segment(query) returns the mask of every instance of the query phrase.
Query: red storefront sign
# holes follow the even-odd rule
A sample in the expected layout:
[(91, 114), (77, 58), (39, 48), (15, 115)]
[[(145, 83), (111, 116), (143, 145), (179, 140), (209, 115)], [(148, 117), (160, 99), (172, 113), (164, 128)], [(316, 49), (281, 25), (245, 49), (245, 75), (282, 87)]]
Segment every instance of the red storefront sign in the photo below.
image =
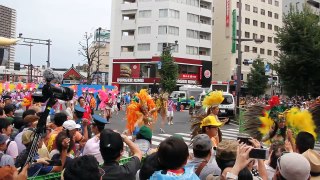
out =
[(199, 79), (199, 75), (197, 74), (180, 74), (179, 77), (179, 79), (183, 79), (198, 80)]
[(231, 4), (230, 6), (230, 0), (226, 0), (226, 27), (229, 27), (230, 25), (230, 8)]

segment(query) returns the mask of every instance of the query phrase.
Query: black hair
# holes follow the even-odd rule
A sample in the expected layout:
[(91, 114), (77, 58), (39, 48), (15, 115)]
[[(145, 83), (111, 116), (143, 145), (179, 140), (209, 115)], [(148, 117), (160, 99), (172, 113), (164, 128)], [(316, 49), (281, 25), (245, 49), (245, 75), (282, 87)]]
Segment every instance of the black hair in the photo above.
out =
[(105, 126), (104, 124), (93, 123), (92, 125), (96, 126), (100, 134), (103, 130), (104, 130)]
[(238, 180), (253, 180), (253, 176), (249, 169), (246, 167), (240, 171), (238, 175)]
[(67, 122), (67, 115), (64, 113), (56, 113), (54, 116), (53, 120), (55, 125), (59, 127), (61, 127), (66, 120)]
[(25, 111), (24, 111), (22, 115), (22, 119), (24, 119), (26, 116), (31, 115), (35, 115), (36, 113), (37, 112), (33, 109), (29, 109)]
[(0, 118), (0, 133), (2, 133), (2, 129), (7, 129), (11, 124), (11, 123), (8, 119), (4, 118)]
[(155, 171), (163, 170), (164, 168), (159, 162), (158, 158), (158, 154), (156, 153), (154, 153), (146, 157), (144, 161), (140, 170), (139, 175), (140, 180), (146, 180), (150, 179), (150, 178)]
[(285, 151), (285, 150), (284, 146), (280, 144), (272, 144), (271, 147), (272, 152), (269, 165), (271, 167), (274, 169), (278, 168), (277, 167), (277, 162), (278, 158), (283, 154), (281, 153)]
[(3, 116), (4, 115), (4, 111), (2, 107), (0, 107), (0, 116)]
[(85, 100), (85, 98), (81, 96), (78, 98), (78, 103), (80, 103), (80, 100), (83, 99)]
[(14, 119), (13, 122), (15, 128), (19, 130), (24, 126), (27, 124), (23, 121), (22, 117), (16, 116), (14, 116), (13, 119)]
[[(274, 129), (271, 133), (270, 135), (270, 139), (272, 139), (276, 134), (279, 128), (278, 123), (275, 123), (275, 125)], [(286, 137), (287, 127), (285, 126), (284, 128), (280, 128), (280, 135), (284, 138), (282, 139), (286, 139)]]
[(15, 108), (13, 104), (8, 104), (10, 105), (6, 105), (5, 104), (4, 109), (5, 114), (9, 114), (10, 112), (14, 112)]
[(188, 147), (186, 143), (180, 138), (176, 137), (169, 137), (160, 143), (157, 153), (158, 153), (159, 159), (160, 164), (164, 166), (166, 168), (165, 170), (171, 169), (174, 170), (179, 168), (184, 165), (184, 164), (187, 160), (189, 155)]
[(309, 149), (314, 149), (315, 143), (315, 139), (313, 135), (307, 132), (299, 132), (297, 136), (296, 137), (296, 147), (300, 154), (301, 154), (308, 150)]
[(207, 157), (210, 153), (210, 149), (208, 150), (201, 150), (193, 149), (193, 151), (194, 157), (199, 158), (203, 158)]
[(234, 166), (235, 162), (235, 160), (225, 160), (221, 159), (218, 157), (216, 157), (216, 161), (218, 166), (221, 170), (221, 174), (223, 172), (225, 168), (232, 167)]
[(74, 110), (74, 115), (75, 113), (76, 117), (80, 119), (83, 118), (84, 114), (83, 112), (75, 111)]
[[(56, 147), (57, 149), (61, 154), (62, 150), (62, 143), (65, 138), (68, 138), (67, 132), (66, 131), (62, 131), (57, 135), (56, 140)], [(74, 146), (74, 142), (72, 138), (70, 138), (70, 142), (67, 152), (69, 153), (72, 149)]]
[(100, 180), (101, 176), (99, 172), (99, 165), (95, 157), (91, 155), (83, 155), (85, 156), (78, 157), (72, 160), (66, 167), (63, 175), (64, 179), (69, 180), (88, 180), (86, 179), (95, 180)]
[(105, 140), (106, 136), (113, 134), (111, 133), (116, 133), (113, 130), (109, 129), (104, 129), (100, 134), (100, 151), (102, 158), (103, 156), (104, 163), (112, 162), (116, 161), (116, 159), (120, 156), (123, 149), (123, 141), (122, 143), (122, 147), (120, 147), (120, 150), (111, 150), (110, 148), (106, 148), (105, 145), (104, 138)]

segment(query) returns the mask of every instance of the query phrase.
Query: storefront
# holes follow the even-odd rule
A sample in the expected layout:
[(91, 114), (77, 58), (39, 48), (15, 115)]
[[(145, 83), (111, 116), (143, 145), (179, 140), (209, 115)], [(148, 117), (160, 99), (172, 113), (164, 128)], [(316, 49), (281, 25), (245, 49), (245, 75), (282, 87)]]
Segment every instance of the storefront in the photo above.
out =
[[(160, 57), (155, 57), (150, 60), (126, 59), (113, 59), (113, 70), (112, 85), (116, 85), (120, 90), (122, 92), (133, 92), (138, 91), (143, 88), (152, 90), (151, 89), (158, 85), (159, 85), (160, 79), (159, 71), (161, 68)], [(178, 65), (178, 72), (179, 74), (177, 82), (177, 87), (184, 85), (191, 84), (201, 86), (204, 78), (202, 61), (198, 60), (194, 60), (178, 58), (175, 58), (175, 61)], [(211, 71), (209, 77), (205, 76), (210, 78), (209, 83), (211, 80)], [(212, 65), (206, 69), (211, 69)]]

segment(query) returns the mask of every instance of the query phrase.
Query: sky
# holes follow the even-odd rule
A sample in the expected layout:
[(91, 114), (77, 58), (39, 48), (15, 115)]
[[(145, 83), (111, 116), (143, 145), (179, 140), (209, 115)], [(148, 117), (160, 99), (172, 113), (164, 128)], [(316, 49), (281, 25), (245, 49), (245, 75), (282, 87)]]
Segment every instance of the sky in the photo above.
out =
[[(93, 31), (99, 27), (110, 29), (111, 15), (111, 0), (0, 0), (0, 4), (11, 8), (15, 9), (17, 13), (16, 36), (22, 33), (24, 37), (47, 40), (48, 39), (52, 40), (50, 59), (51, 67), (58, 68), (69, 68), (72, 64), (76, 65), (85, 63), (84, 58), (78, 54), (78, 50), (80, 49), (79, 42), (83, 40), (85, 32), (95, 33)], [(36, 45), (31, 48), (32, 64), (37, 65), (45, 65), (47, 58), (47, 45)], [(29, 60), (30, 50), (28, 46), (16, 45), (16, 52), (15, 61), (24, 64), (29, 64)]]

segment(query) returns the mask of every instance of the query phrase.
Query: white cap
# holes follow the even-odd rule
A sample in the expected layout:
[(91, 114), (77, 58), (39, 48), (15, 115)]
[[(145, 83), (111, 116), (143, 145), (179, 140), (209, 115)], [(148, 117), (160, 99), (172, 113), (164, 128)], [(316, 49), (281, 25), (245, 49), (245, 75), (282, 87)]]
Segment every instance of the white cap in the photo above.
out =
[(63, 127), (68, 130), (72, 130), (81, 128), (82, 127), (78, 124), (75, 124), (77, 123), (73, 120), (68, 120), (63, 123)]

